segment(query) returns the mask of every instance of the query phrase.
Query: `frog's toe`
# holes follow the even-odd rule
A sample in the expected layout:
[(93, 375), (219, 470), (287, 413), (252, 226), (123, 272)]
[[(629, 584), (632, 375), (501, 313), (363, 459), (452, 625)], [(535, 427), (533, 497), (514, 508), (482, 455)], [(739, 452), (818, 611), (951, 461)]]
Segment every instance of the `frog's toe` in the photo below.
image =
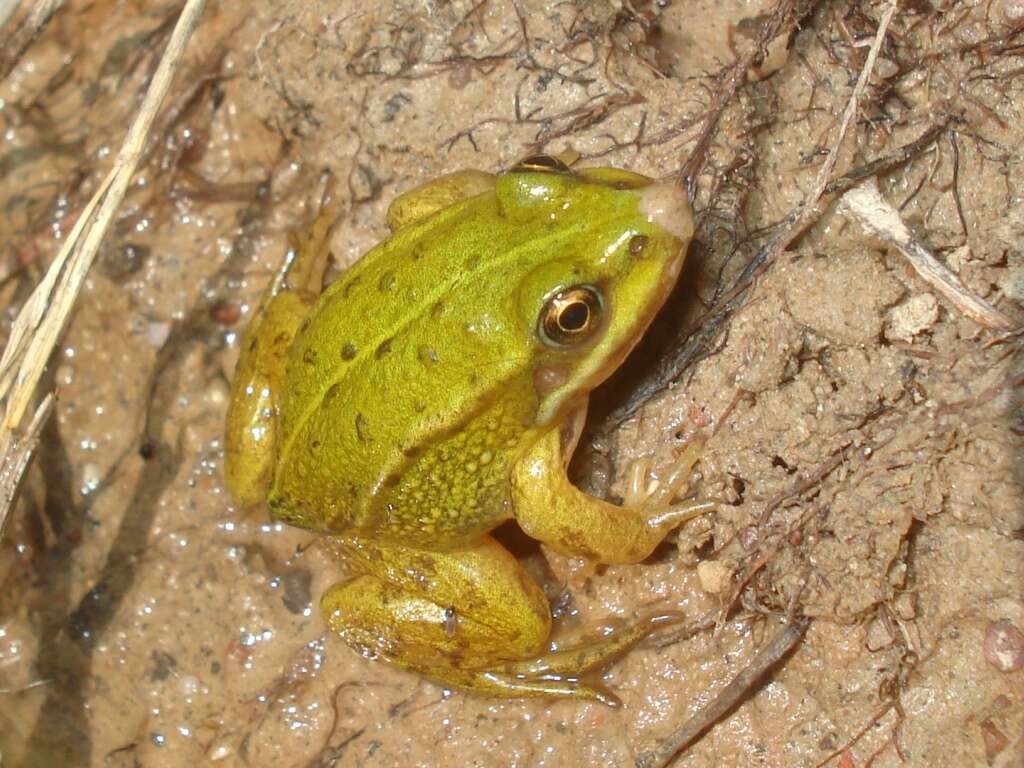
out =
[(607, 666), (657, 629), (681, 623), (685, 617), (679, 612), (664, 612), (651, 615), (629, 626), (612, 632), (600, 638), (530, 659), (504, 664), (499, 669), (480, 673), (475, 689), (503, 696), (544, 696), (593, 700), (612, 707), (619, 707), (622, 703), (617, 696), (597, 680)]
[(510, 674), (534, 678), (550, 676), (578, 677), (595, 671), (599, 672), (657, 629), (681, 623), (685, 615), (674, 610), (650, 615), (627, 627), (615, 630), (599, 638), (564, 649), (551, 652), (533, 659), (509, 663), (502, 668)]
[(479, 693), (495, 696), (514, 698), (539, 697), (552, 698), (566, 698), (595, 701), (613, 708), (621, 707), (622, 703), (618, 696), (598, 681), (582, 681), (576, 678), (552, 675), (541, 678), (533, 678), (500, 672), (491, 671), (481, 673), (475, 678), (472, 689)]

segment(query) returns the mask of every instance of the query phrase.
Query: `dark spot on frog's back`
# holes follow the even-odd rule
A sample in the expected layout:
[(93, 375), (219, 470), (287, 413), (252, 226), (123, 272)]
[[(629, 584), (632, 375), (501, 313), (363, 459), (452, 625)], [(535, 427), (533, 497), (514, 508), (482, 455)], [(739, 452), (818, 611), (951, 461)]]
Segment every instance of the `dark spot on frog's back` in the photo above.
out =
[(356, 287), (360, 281), (361, 277), (357, 276), (352, 278), (342, 287), (341, 292), (344, 298), (349, 298), (352, 292)]
[(634, 235), (629, 242), (629, 253), (635, 257), (641, 257), (645, 251), (649, 238), (644, 235)]
[(334, 384), (328, 388), (324, 395), (323, 399), (325, 404), (329, 404), (338, 399), (342, 394), (342, 388), (340, 382)]
[(391, 352), (393, 339), (390, 338), (383, 341), (377, 348), (375, 352), (375, 357), (378, 359), (382, 358)]
[(342, 346), (340, 355), (343, 360), (352, 360), (358, 354), (358, 348), (353, 342), (347, 342)]
[(378, 283), (378, 290), (384, 294), (393, 290), (397, 282), (395, 275), (391, 272), (387, 272), (380, 276)]
[(369, 432), (369, 423), (365, 416), (361, 413), (357, 413), (355, 419), (355, 428), (358, 439), (364, 443), (368, 443), (372, 441), (372, 438)]
[(304, 363), (310, 366), (315, 366), (317, 357), (315, 350), (311, 348), (306, 348), (303, 352), (302, 358)]

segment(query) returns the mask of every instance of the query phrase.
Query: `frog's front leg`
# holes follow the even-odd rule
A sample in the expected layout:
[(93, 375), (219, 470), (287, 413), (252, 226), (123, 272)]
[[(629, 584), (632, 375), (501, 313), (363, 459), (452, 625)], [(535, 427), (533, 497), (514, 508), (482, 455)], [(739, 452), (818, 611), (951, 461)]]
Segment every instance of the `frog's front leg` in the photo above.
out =
[(225, 476), (228, 489), (245, 507), (264, 501), (273, 465), (277, 425), (277, 399), (284, 382), (289, 348), (300, 326), (320, 292), (329, 251), (328, 240), (331, 228), (337, 217), (335, 209), (327, 209), (319, 215), (310, 231), (292, 246), (293, 257), (285, 263), (264, 295), (243, 337), (227, 412), (225, 436)]
[(713, 502), (697, 501), (663, 507), (620, 507), (583, 493), (569, 482), (565, 469), (565, 456), (570, 454), (579, 434), (566, 437), (558, 427), (550, 429), (520, 460), (512, 472), (512, 490), (517, 522), (528, 535), (569, 556), (582, 557), (601, 563), (635, 563), (647, 558), (670, 531), (687, 521), (708, 512), (715, 506)]
[(337, 553), (356, 574), (351, 580), (333, 587), (321, 599), (321, 609), (329, 626), (356, 650), (368, 656), (379, 657), (446, 685), (487, 695), (507, 697), (549, 696), (597, 700), (614, 705), (618, 700), (598, 683), (586, 684), (578, 678), (586, 672), (602, 668), (670, 617), (653, 617), (624, 630), (558, 652), (546, 653), (551, 621), (548, 601), (515, 558), (490, 536), (473, 546), (451, 551), (435, 552), (355, 537), (329, 539)]

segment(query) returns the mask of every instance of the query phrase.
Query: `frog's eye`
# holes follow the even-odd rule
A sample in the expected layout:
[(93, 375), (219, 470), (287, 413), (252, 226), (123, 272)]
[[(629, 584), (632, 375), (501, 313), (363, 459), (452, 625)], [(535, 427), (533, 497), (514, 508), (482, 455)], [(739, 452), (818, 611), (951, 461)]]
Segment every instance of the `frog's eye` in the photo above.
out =
[(538, 155), (528, 157), (520, 161), (510, 169), (509, 173), (526, 173), (530, 172), (551, 173), (558, 173), (567, 174), (571, 173), (569, 167), (562, 161), (556, 157), (545, 155)]
[(548, 298), (540, 314), (538, 328), (542, 340), (549, 346), (562, 347), (574, 345), (586, 340), (598, 329), (603, 309), (603, 301), (601, 295), (595, 287), (582, 285), (563, 289)]

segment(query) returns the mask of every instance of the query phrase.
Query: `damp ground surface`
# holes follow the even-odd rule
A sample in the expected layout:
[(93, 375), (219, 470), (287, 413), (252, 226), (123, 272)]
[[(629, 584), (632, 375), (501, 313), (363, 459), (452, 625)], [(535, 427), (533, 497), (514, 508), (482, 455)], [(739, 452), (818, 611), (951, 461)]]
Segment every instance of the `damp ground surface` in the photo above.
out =
[[(137, 174), (45, 380), (60, 396), (0, 550), (0, 752), (4, 766), (633, 766), (738, 675), (795, 616), (811, 620), (802, 641), (741, 703), (672, 764), (702, 766), (1019, 766), (1024, 759), (1024, 352), (938, 295), (883, 241), (868, 236), (826, 195), (811, 222), (745, 291), (738, 307), (703, 345), (691, 346), (743, 270), (809, 194), (882, 16), (883, 2), (781, 3), (798, 17), (752, 66), (744, 84), (731, 65), (781, 12), (770, 2), (210, 2)], [(702, 459), (692, 484), (717, 510), (685, 525), (648, 562), (595, 569), (526, 547), (556, 606), (556, 642), (655, 610), (681, 611), (683, 627), (629, 653), (604, 681), (624, 705), (615, 710), (593, 703), (493, 700), (446, 690), (359, 655), (324, 630), (317, 598), (343, 567), (312, 534), (269, 524), (265, 509), (241, 511), (223, 489), (223, 420), (240, 335), (295, 232), (309, 225), (327, 191), (340, 203), (333, 275), (386, 235), (386, 205), (397, 194), (435, 176), (466, 166), (496, 172), (530, 153), (579, 153), (581, 165), (617, 165), (660, 178), (692, 181), (698, 230), (679, 286), (645, 342), (594, 400), (591, 425), (572, 467), (580, 486), (619, 501), (665, 477), (700, 443)], [(883, 193), (911, 230), (968, 289), (1018, 323), (1024, 321), (1024, 6), (1018, 0), (919, 0), (899, 5), (832, 178), (851, 179), (872, 161)], [(117, 151), (180, 7), (175, 3), (69, 2), (30, 45), (0, 85), (0, 231), (4, 329), (38, 280)], [(657, 373), (691, 340), (689, 349), (697, 352), (668, 377)]]

